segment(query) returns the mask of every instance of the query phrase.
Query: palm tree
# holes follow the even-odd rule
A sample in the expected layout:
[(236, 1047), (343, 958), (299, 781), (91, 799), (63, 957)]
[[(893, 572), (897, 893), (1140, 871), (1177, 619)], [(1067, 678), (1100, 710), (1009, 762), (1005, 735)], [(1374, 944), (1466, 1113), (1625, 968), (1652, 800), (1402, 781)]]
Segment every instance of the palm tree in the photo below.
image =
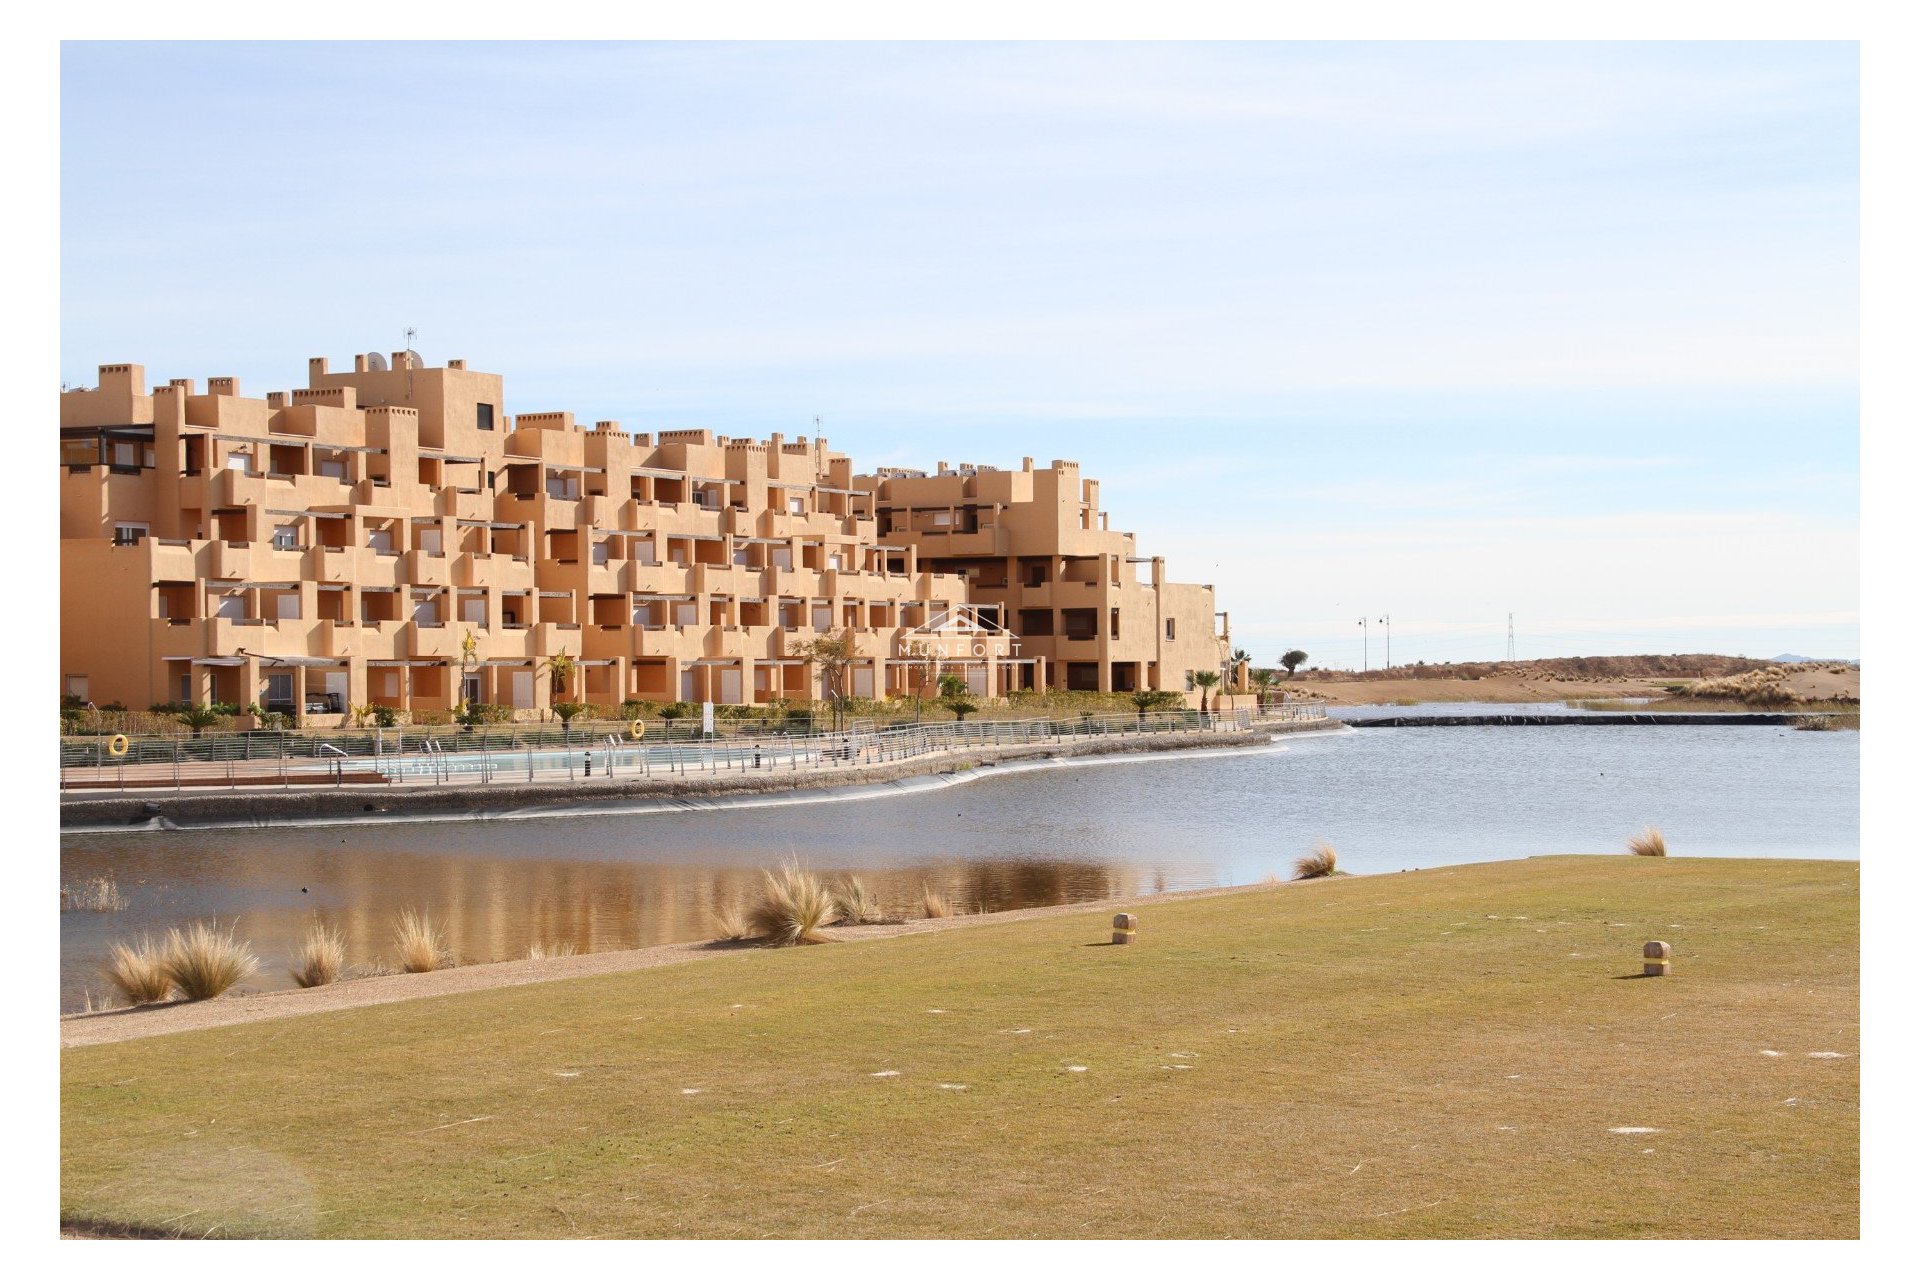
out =
[(963, 722), (967, 715), (978, 709), (978, 705), (972, 698), (965, 678), (955, 673), (946, 673), (939, 678), (940, 700), (955, 715), (957, 720)]
[(201, 736), (204, 729), (213, 726), (222, 718), (209, 704), (192, 704), (176, 714), (176, 719), (182, 724), (192, 730), (192, 736), (197, 737)]
[(1256, 690), (1257, 704), (1263, 708), (1267, 705), (1273, 688), (1277, 682), (1275, 674), (1272, 669), (1263, 668), (1252, 671), (1250, 679)]
[(1132, 692), (1130, 697), (1137, 710), (1140, 721), (1143, 725), (1148, 711), (1164, 709), (1177, 699), (1177, 695), (1169, 691), (1140, 689)]
[(1219, 673), (1208, 671), (1199, 671), (1192, 676), (1195, 684), (1201, 691), (1201, 703), (1200, 710), (1203, 715), (1208, 712), (1208, 693), (1222, 682)]
[(564, 646), (556, 654), (545, 660), (544, 664), (550, 675), (551, 681), (550, 688), (552, 694), (564, 697), (570, 692), (573, 677), (577, 667), (577, 660), (570, 656)]

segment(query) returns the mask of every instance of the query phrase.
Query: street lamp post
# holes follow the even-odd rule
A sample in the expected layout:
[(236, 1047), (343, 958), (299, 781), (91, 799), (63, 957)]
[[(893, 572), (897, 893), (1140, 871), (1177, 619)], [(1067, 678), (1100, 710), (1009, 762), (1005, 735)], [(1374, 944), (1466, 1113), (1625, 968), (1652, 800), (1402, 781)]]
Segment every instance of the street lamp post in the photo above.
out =
[(1368, 671), (1370, 666), (1368, 641), (1369, 637), (1368, 628), (1368, 620), (1364, 617), (1357, 622), (1363, 633), (1363, 674)]

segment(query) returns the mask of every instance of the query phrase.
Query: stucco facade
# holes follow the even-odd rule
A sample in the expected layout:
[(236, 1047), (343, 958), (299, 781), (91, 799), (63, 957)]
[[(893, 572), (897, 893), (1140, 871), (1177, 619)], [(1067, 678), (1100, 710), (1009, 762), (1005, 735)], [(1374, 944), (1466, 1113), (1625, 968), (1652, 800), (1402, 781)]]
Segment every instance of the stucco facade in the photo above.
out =
[[(137, 707), (170, 701), (257, 703), (312, 724), (338, 723), (358, 704), (447, 711), (464, 700), (505, 705), (530, 718), (559, 700), (760, 702), (819, 697), (821, 675), (794, 650), (829, 631), (851, 630), (857, 651), (847, 690), (860, 697), (907, 693), (938, 668), (962, 671), (979, 694), (1084, 683), (1078, 639), (1019, 635), (1014, 609), (1039, 607), (1039, 596), (981, 582), (971, 551), (893, 518), (895, 479), (862, 477), (822, 439), (732, 439), (697, 430), (631, 435), (613, 422), (578, 424), (568, 412), (505, 414), (502, 377), (401, 353), (355, 357), (351, 372), (310, 360), (306, 388), (247, 399), (230, 377), (147, 387), (141, 365), (102, 365), (97, 386), (61, 396), (62, 694)], [(1220, 667), (1226, 648), (1215, 632), (1211, 589), (1167, 584), (1108, 581), (1109, 570), (1131, 557), (1131, 537), (1086, 525), (1076, 468), (985, 474), (1014, 482), (991, 556), (1015, 572), (1031, 556), (1055, 565), (1047, 599), (1060, 609), (1118, 610), (1122, 638), (1097, 640), (1104, 687), (1116, 687), (1115, 664), (1132, 663), (1151, 687), (1183, 688), (1187, 669)], [(564, 653), (578, 666), (556, 691), (549, 660)]]
[(1100, 505), (1099, 482), (1082, 477), (1078, 462), (1057, 459), (1042, 468), (1026, 457), (1018, 470), (940, 463), (932, 474), (896, 468), (854, 478), (855, 487), (872, 495), (882, 538), (916, 549), (925, 568), (965, 576), (974, 605), (993, 610), (1019, 638), (1021, 653), (1038, 661), (1022, 677), (1038, 676), (1051, 688), (1106, 692), (1160, 689), (1192, 693), (1192, 675), (1206, 670), (1231, 678), (1228, 617), (1217, 611), (1212, 586), (1166, 581), (1164, 559), (1139, 555), (1133, 533), (1114, 531)]

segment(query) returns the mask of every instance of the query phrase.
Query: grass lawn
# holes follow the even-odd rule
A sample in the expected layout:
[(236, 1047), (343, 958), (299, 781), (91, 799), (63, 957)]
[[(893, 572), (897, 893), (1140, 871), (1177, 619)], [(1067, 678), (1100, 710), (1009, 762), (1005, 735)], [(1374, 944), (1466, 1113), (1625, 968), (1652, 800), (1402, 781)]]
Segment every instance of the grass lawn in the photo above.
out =
[[(727, 953), (692, 964), (67, 1050), (63, 1056), (61, 1211), (68, 1222), (199, 1235), (803, 1237), (1852, 1237), (1858, 1234), (1858, 864), (1580, 856), (1329, 880), (1142, 906), (1137, 945), (1109, 947), (1103, 910), (856, 944)], [(1674, 944), (1674, 978), (1638, 980), (1640, 944), (1655, 937)]]

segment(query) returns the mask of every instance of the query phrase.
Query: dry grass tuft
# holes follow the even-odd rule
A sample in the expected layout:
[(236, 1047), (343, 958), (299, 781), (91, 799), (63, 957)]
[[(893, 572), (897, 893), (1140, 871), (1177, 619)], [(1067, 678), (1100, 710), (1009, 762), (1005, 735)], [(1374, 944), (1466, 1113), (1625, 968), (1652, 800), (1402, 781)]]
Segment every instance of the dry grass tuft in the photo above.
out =
[(877, 900), (857, 876), (849, 876), (840, 888), (834, 891), (833, 896), (839, 923), (852, 925), (885, 923), (887, 919)]
[(144, 937), (136, 944), (113, 943), (109, 949), (109, 958), (102, 974), (131, 1006), (168, 1000), (172, 990), (172, 983), (163, 966), (164, 948)]
[(1337, 872), (1337, 853), (1329, 843), (1323, 841), (1316, 844), (1307, 855), (1297, 860), (1294, 865), (1294, 880), (1300, 880), (1329, 877)]
[(1772, 666), (1734, 675), (1696, 681), (1684, 691), (1689, 698), (1729, 700), (1753, 706), (1790, 706), (1805, 700), (1786, 684), (1792, 672), (1786, 667)]
[(714, 911), (713, 917), (718, 939), (724, 941), (743, 941), (753, 937), (753, 931), (743, 914), (739, 905), (731, 903)]
[(542, 941), (537, 940), (530, 944), (527, 959), (532, 960), (542, 960), (575, 956), (577, 952), (577, 946), (571, 942), (558, 942), (550, 946)]
[(1668, 852), (1663, 834), (1657, 826), (1649, 826), (1642, 832), (1628, 839), (1627, 846), (1632, 854), (1643, 857), (1666, 857)]
[(69, 911), (114, 912), (126, 909), (127, 900), (111, 876), (98, 876), (86, 880), (75, 886), (62, 885), (60, 892), (60, 908), (63, 913)]
[(949, 899), (935, 890), (929, 885), (923, 885), (920, 905), (924, 918), (945, 918), (954, 915), (954, 907)]
[(396, 925), (394, 937), (401, 971), (409, 973), (431, 972), (448, 966), (450, 959), (441, 933), (433, 924), (427, 911), (404, 910)]
[(338, 980), (346, 967), (346, 947), (342, 937), (337, 931), (316, 924), (293, 953), (289, 974), (299, 987), (308, 988), (328, 985)]
[(224, 934), (213, 924), (195, 921), (185, 929), (170, 929), (161, 959), (162, 971), (187, 1000), (194, 1001), (217, 997), (256, 972), (260, 963), (247, 944), (234, 939), (231, 927)]
[(753, 934), (776, 946), (810, 944), (825, 941), (818, 931), (834, 923), (838, 916), (833, 894), (817, 877), (793, 864), (788, 864), (775, 871), (766, 872), (762, 899), (748, 912)]

